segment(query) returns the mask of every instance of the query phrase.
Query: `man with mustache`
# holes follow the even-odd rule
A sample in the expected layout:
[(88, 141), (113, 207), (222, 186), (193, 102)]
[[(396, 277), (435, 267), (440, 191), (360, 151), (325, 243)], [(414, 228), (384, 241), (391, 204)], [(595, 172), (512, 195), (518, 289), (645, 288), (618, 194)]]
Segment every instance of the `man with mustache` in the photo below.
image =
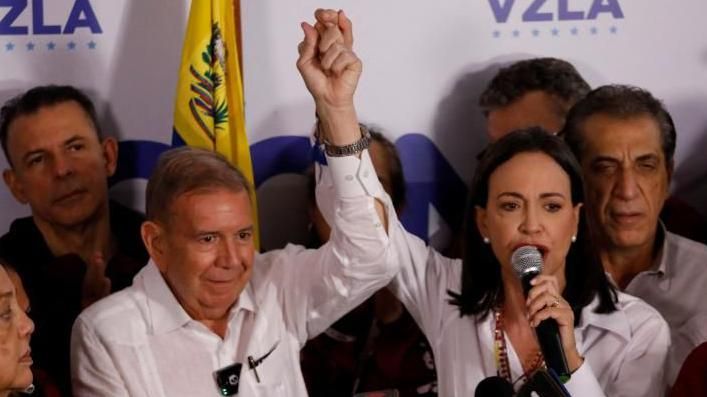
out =
[(662, 103), (645, 90), (635, 87), (619, 85), (610, 85), (597, 88), (576, 104), (568, 115), (564, 131), (566, 140), (581, 163), (587, 192), (586, 207), (591, 228), (595, 234), (603, 265), (617, 286), (623, 291), (641, 298), (658, 310), (670, 326), (672, 345), (666, 368), (666, 382), (672, 385), (683, 362), (692, 349), (707, 340), (707, 309), (704, 303), (707, 299), (707, 246), (669, 232), (665, 227), (659, 216), (669, 192), (669, 186), (674, 167), (674, 155), (676, 144), (676, 133), (672, 119)]
[(69, 347), (71, 327), (80, 310), (110, 293), (130, 285), (132, 278), (147, 261), (147, 254), (138, 234), (143, 216), (108, 199), (108, 178), (115, 172), (118, 152), (117, 141), (113, 138), (103, 136), (93, 103), (83, 92), (71, 86), (39, 86), (10, 100), (3, 106), (0, 116), (0, 139), (9, 167), (3, 174), (4, 180), (13, 195), (19, 202), (30, 206), (32, 216), (14, 220), (8, 232), (0, 240), (0, 255), (15, 265), (26, 286), (32, 305), (32, 316), (37, 326), (32, 343), (36, 364), (46, 371), (68, 396), (69, 390)]

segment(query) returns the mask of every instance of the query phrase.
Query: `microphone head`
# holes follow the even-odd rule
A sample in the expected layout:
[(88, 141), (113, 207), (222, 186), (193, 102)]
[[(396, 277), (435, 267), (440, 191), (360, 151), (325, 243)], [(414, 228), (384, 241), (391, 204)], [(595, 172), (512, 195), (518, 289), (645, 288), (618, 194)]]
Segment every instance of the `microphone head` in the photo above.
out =
[(540, 274), (543, 268), (542, 255), (536, 246), (521, 246), (514, 251), (511, 258), (511, 265), (518, 276), (522, 278), (525, 275), (532, 272)]
[(492, 376), (484, 379), (476, 386), (474, 397), (513, 397), (514, 392), (513, 387), (510, 382), (503, 378), (498, 376)]

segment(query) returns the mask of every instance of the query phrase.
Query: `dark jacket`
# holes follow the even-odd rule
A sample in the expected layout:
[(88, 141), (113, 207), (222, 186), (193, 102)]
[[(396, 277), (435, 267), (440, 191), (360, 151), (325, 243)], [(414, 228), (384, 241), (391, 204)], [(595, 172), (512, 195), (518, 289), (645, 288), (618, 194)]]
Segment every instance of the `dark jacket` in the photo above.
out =
[[(36, 366), (45, 371), (49, 378), (57, 384), (63, 395), (70, 396), (70, 339), (73, 322), (81, 310), (81, 294), (86, 265), (78, 255), (72, 254), (56, 257), (51, 252), (32, 217), (18, 218), (12, 222), (9, 232), (0, 238), (0, 256), (16, 269), (22, 280), (30, 300), (30, 316), (35, 324), (35, 331), (31, 340), (32, 356)], [(110, 221), (112, 237), (116, 243), (116, 254), (106, 263), (106, 275), (111, 281), (111, 287), (114, 292), (131, 285), (133, 276), (147, 263), (148, 255), (142, 242), (140, 232), (140, 225), (144, 219), (142, 215), (115, 202), (110, 202)]]

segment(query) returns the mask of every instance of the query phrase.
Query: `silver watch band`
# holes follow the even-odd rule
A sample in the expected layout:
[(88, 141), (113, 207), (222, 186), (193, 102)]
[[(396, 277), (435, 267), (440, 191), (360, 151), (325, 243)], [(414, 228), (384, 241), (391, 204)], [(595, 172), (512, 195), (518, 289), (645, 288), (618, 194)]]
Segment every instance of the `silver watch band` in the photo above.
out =
[(369, 131), (364, 126), (359, 124), (360, 131), (362, 136), (359, 140), (351, 144), (342, 146), (336, 146), (331, 144), (325, 140), (324, 141), (325, 150), (326, 154), (332, 157), (342, 157), (356, 155), (369, 147), (371, 139)]

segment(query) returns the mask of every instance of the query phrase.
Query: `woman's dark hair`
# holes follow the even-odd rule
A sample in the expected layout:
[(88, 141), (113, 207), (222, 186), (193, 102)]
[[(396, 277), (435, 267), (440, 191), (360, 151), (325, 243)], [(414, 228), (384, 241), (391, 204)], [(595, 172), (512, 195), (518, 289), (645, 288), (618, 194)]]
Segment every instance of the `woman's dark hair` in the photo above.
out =
[[(476, 224), (474, 213), (476, 207), (486, 208), (488, 199), (490, 175), (500, 166), (519, 153), (536, 152), (545, 154), (551, 158), (566, 172), (570, 179), (572, 204), (576, 205), (584, 201), (583, 181), (579, 164), (563, 140), (537, 127), (512, 132), (488, 147), (477, 168), (472, 183), (469, 216), (467, 220), (461, 286), (461, 293), (450, 291), (450, 303), (459, 307), (461, 316), (468, 315), (479, 315), (483, 318), (502, 303), (504, 298), (500, 266), (489, 245), (484, 243)], [(572, 244), (567, 255), (565, 269), (566, 287), (562, 294), (572, 307), (575, 317), (575, 325), (580, 323), (582, 309), (598, 295), (599, 303), (596, 313), (608, 313), (616, 310), (615, 302), (617, 298), (615, 290), (607, 279), (598, 256), (593, 247), (591, 235), (586, 227), (583, 207), (580, 211), (579, 231), (576, 242)]]

